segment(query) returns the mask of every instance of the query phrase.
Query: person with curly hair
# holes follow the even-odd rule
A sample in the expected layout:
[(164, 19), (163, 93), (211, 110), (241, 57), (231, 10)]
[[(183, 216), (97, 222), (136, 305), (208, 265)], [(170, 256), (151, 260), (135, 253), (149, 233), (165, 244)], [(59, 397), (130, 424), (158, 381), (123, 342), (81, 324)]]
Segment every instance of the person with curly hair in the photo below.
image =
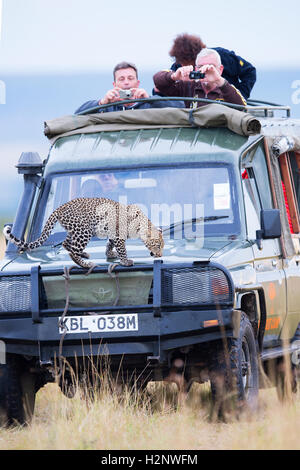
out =
[[(192, 64), (179, 67), (174, 73), (172, 70), (166, 71), (160, 71), (153, 76), (155, 86), (159, 91), (167, 96), (176, 97), (174, 96), (183, 97), (202, 98), (215, 101), (221, 101), (235, 104), (243, 106), (247, 105), (246, 101), (239, 90), (228, 82), (222, 75), (224, 67), (222, 66), (220, 55), (215, 50), (205, 48), (200, 51), (196, 58), (195, 70), (204, 76), (200, 78), (194, 79), (190, 75), (194, 68)], [(205, 105), (206, 101), (194, 101), (190, 102), (186, 100), (186, 107), (197, 107)]]
[[(235, 52), (221, 47), (212, 47), (220, 55), (222, 64), (224, 68), (222, 75), (227, 81), (238, 89), (246, 100), (249, 98), (252, 89), (256, 81), (256, 69), (252, 64), (241, 57), (235, 54)], [(169, 52), (170, 57), (176, 59), (170, 69), (175, 72), (181, 66), (194, 65), (197, 56), (201, 50), (206, 48), (205, 44), (199, 36), (184, 33), (177, 36), (174, 41), (172, 47)]]

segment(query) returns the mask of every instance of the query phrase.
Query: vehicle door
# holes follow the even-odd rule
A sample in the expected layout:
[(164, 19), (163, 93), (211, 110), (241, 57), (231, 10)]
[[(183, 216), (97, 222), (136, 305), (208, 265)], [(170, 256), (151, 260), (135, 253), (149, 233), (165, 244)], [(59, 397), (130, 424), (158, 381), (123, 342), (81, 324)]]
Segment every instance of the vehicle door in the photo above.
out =
[(292, 339), (300, 321), (300, 246), (299, 239), (300, 233), (299, 212), (300, 190), (299, 172), (300, 170), (300, 154), (291, 152), (281, 154), (279, 158), (279, 163), (289, 224), (290, 231), (290, 235), (293, 241), (295, 253), (288, 255), (284, 261), (284, 266), (287, 282), (287, 311), (288, 315), (283, 326), (281, 333), (281, 339)]
[(282, 247), (279, 239), (270, 239), (262, 240), (261, 247), (255, 242), (256, 238), (256, 231), (261, 229), (260, 216), (261, 209), (272, 209), (274, 207), (263, 141), (261, 141), (257, 146), (248, 151), (243, 160), (244, 166), (242, 177), (242, 181), (244, 193), (246, 216), (247, 231), (248, 239), (252, 241), (252, 245), (257, 284), (263, 286), (265, 297), (267, 315), (264, 342), (264, 346), (275, 340), (277, 341), (287, 313), (286, 300), (286, 278), (283, 263), (283, 258)]

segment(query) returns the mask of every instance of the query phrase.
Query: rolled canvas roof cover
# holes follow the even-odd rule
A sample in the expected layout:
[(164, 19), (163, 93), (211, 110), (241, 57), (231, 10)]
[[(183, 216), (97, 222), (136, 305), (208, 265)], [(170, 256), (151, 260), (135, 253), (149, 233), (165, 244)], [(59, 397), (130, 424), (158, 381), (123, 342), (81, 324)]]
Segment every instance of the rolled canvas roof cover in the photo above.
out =
[(128, 130), (154, 128), (161, 127), (165, 128), (180, 127), (226, 127), (235, 133), (244, 136), (249, 136), (261, 133), (261, 125), (259, 120), (251, 115), (220, 104), (210, 104), (196, 109), (169, 108), (138, 110), (131, 110), (81, 115), (69, 115), (51, 120), (45, 122), (44, 132), (47, 137), (52, 140), (56, 140), (58, 137), (81, 133), (90, 133), (108, 131)]

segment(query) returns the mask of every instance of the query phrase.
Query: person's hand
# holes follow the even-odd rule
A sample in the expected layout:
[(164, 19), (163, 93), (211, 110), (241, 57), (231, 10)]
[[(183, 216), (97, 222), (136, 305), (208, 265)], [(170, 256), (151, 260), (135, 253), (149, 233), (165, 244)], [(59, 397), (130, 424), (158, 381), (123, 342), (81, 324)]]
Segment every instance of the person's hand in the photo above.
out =
[(131, 98), (134, 99), (148, 98), (149, 96), (149, 94), (144, 89), (140, 88), (133, 88), (131, 89), (132, 93)]
[(116, 88), (109, 90), (104, 97), (99, 101), (99, 105), (102, 105), (115, 102), (120, 100), (121, 99), (117, 88)]
[(225, 84), (225, 79), (222, 77), (220, 72), (214, 65), (210, 64), (207, 64), (202, 66), (199, 70), (200, 72), (205, 74), (204, 78), (199, 81), (204, 82), (220, 87)]
[(191, 65), (187, 65), (189, 66), (184, 66), (177, 69), (171, 76), (172, 80), (176, 81), (180, 80), (185, 81), (190, 81), (189, 75), (192, 70), (193, 72), (193, 66)]

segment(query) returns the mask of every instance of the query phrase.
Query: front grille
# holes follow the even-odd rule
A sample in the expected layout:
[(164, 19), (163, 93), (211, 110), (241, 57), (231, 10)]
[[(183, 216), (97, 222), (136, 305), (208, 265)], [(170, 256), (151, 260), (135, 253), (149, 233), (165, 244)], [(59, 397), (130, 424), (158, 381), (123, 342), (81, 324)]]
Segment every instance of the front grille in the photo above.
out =
[(222, 304), (230, 301), (232, 296), (232, 288), (224, 272), (216, 267), (209, 266), (203, 267), (173, 268), (162, 270), (162, 305), (187, 305), (191, 304), (210, 305)]
[(2, 276), (0, 279), (0, 312), (27, 312), (31, 310), (31, 281), (30, 276)]
[[(86, 308), (91, 309), (99, 307), (113, 306), (118, 296), (118, 286), (119, 284), (119, 296), (117, 306), (148, 305), (153, 276), (152, 271), (118, 272), (118, 284), (114, 274), (112, 279), (107, 272), (92, 273), (88, 276), (82, 274), (74, 275), (71, 270), (71, 277), (68, 284), (69, 304), (70, 308)], [(40, 308), (46, 308), (41, 305), (41, 301), (50, 309), (64, 308), (66, 301), (66, 289), (64, 280), (62, 276), (45, 276), (41, 275), (42, 280), (41, 284), (44, 291), (44, 295), (40, 297)]]

